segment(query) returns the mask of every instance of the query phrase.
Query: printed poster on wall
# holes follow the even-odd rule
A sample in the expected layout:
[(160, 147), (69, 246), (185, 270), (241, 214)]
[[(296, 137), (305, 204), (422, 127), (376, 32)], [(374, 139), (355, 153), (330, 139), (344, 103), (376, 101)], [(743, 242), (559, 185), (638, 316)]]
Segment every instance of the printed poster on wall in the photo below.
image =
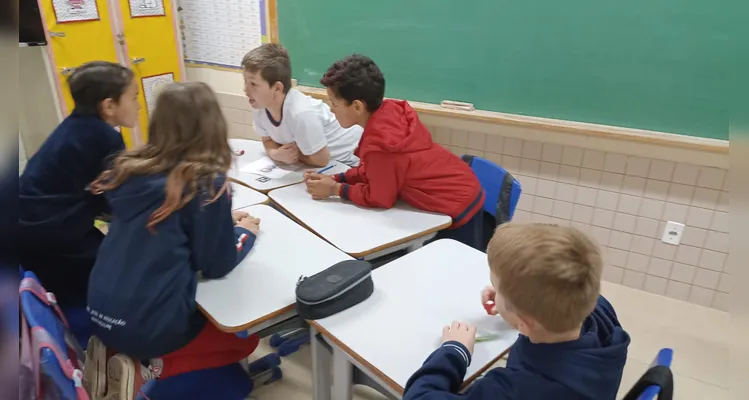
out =
[(129, 6), (130, 10), (131, 18), (145, 17), (158, 16), (164, 16), (165, 12), (163, 0), (129, 0)]
[(173, 73), (168, 73), (165, 74), (141, 78), (143, 91), (149, 116), (149, 118), (155, 106), (158, 95), (165, 85), (175, 82)]
[(53, 0), (52, 3), (57, 23), (79, 22), (88, 21), (95, 21), (100, 19), (96, 0)]
[(266, 0), (180, 0), (179, 17), (183, 48), (183, 54), (186, 62), (223, 68), (239, 69), (243, 56), (249, 51), (261, 45), (267, 37), (268, 28), (266, 18)]

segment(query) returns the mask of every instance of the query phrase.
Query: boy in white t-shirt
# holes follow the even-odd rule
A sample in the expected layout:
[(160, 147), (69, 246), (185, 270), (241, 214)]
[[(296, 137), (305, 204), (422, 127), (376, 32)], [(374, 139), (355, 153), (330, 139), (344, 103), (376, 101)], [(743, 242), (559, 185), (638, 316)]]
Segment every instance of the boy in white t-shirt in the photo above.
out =
[(301, 163), (317, 167), (323, 167), (333, 160), (352, 166), (357, 166), (360, 160), (354, 154), (363, 130), (359, 126), (343, 129), (325, 102), (310, 97), (291, 87), (291, 65), (287, 51), (279, 44), (264, 44), (245, 55), (242, 61), (245, 91), (251, 105), (255, 110), (253, 114), (255, 131), (262, 141), (269, 157), (273, 160), (288, 164)]

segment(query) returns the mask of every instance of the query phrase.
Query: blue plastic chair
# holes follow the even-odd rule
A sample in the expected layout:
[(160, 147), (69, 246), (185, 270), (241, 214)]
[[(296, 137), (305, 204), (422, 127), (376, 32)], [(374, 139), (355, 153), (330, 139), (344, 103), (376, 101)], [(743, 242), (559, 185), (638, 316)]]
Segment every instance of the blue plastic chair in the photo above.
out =
[(497, 226), (510, 221), (513, 216), (522, 191), (521, 185), (510, 173), (500, 166), (490, 161), (480, 157), (471, 155), (463, 155), (462, 159), (470, 166), (477, 177), (485, 193), (485, 200), (483, 206), (485, 213), (483, 228), (483, 246), (485, 250)]
[(507, 171), (503, 168), (486, 159), (477, 156), (467, 155), (463, 155), (462, 159), (470, 165), (485, 192), (484, 211), (490, 214), (496, 219), (497, 225), (511, 220), (516, 208), (522, 189), (520, 183)]
[(674, 388), (673, 377), (670, 367), (673, 359), (673, 350), (669, 348), (665, 348), (660, 350), (647, 372), (640, 378), (625, 396), (622, 400), (652, 400), (656, 399), (663, 400), (672, 400)]

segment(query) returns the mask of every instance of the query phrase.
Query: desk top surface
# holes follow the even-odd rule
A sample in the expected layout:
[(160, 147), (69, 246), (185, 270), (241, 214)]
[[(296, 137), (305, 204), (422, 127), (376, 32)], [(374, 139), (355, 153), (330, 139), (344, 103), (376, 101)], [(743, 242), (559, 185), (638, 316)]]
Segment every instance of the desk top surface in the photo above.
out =
[(480, 334), (499, 334), (499, 339), (476, 344), (472, 362), (466, 375), (468, 381), (491, 364), (515, 342), (518, 332), (510, 327), (498, 316), (488, 316), (480, 303), (480, 291), (489, 284), (489, 270), (485, 254), (453, 240), (439, 240), (372, 271), (375, 290), (369, 299), (347, 310), (313, 323), (321, 332), (355, 359), (369, 368), (395, 390), (402, 391), (410, 377), (439, 345), (443, 327), (456, 320), (477, 324)]
[(337, 263), (351, 258), (271, 207), (266, 205), (256, 205), (243, 209), (252, 215), (261, 219), (259, 234), (253, 248), (243, 261), (223, 279), (201, 281), (197, 286), (196, 300), (206, 315), (222, 330), (234, 332), (248, 329), (285, 312), (292, 311), (296, 301), (295, 290), (300, 276), (309, 276), (321, 271)]
[(389, 247), (415, 239), (448, 227), (452, 223), (449, 216), (421, 211), (399, 201), (392, 209), (372, 209), (357, 206), (350, 202), (335, 198), (323, 200), (313, 200), (307, 192), (305, 184), (298, 184), (274, 190), (269, 193), (270, 198), (295, 218), (342, 251), (355, 257), (361, 257)]
[[(266, 156), (266, 152), (262, 142), (254, 140), (242, 139), (229, 139), (230, 146), (234, 152), (243, 152), (243, 154), (234, 156), (234, 163), (228, 174), (231, 177), (262, 193), (266, 193), (271, 190), (299, 183), (303, 181), (303, 173), (306, 168), (291, 172), (280, 178), (266, 179), (260, 175), (241, 171), (241, 169), (245, 166)], [(330, 161), (335, 167), (325, 172), (333, 174), (346, 171), (349, 167), (344, 164), (334, 161)], [(313, 166), (308, 169), (315, 169)]]

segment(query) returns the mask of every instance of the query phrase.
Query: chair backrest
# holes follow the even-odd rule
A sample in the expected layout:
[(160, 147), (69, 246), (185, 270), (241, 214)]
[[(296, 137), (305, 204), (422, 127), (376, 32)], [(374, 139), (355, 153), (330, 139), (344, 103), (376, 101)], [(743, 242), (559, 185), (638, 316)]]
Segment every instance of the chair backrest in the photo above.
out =
[(21, 364), (24, 380), (21, 389), (32, 399), (88, 400), (89, 397), (82, 385), (84, 355), (75, 339), (69, 332), (66, 319), (57, 305), (54, 295), (46, 291), (32, 272), (25, 272), (19, 288), (21, 315), (21, 334), (22, 338), (21, 349)]
[(635, 384), (625, 396), (622, 400), (672, 400), (674, 389), (673, 376), (670, 368), (673, 357), (673, 350), (669, 348), (665, 348), (660, 350), (650, 367), (646, 372)]
[(522, 189), (521, 185), (510, 173), (500, 166), (488, 160), (477, 156), (467, 155), (463, 155), (462, 159), (470, 165), (485, 192), (485, 201), (483, 207), (485, 211), (494, 217), (497, 225), (510, 221), (514, 214)]

